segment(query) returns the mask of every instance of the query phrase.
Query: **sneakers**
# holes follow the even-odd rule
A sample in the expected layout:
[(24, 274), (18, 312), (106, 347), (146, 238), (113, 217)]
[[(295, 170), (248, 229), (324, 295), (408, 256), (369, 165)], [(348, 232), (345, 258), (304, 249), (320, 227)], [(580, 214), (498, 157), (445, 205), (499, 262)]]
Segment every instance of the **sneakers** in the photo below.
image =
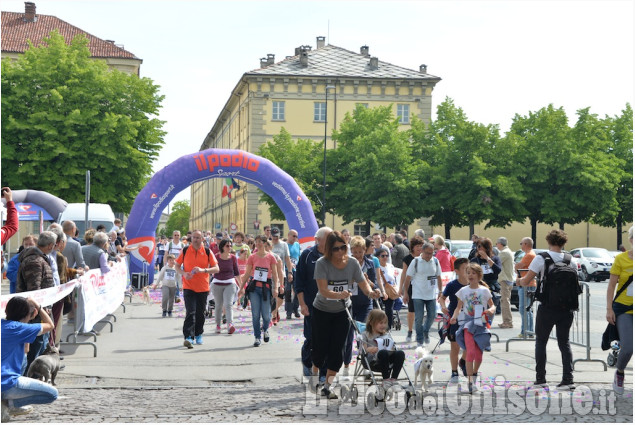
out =
[(557, 387), (558, 390), (573, 390), (577, 387), (576, 386), (572, 380), (570, 381), (566, 380), (568, 381), (563, 380)]
[(33, 410), (33, 406), (29, 405), (25, 405), (27, 406), (8, 408), (8, 412), (10, 416), (14, 416), (25, 415), (31, 413)]
[(309, 388), (311, 392), (316, 393), (317, 393), (317, 389), (320, 384), (319, 377), (316, 375), (312, 375), (311, 373), (309, 380)]
[(424, 335), (424, 343), (425, 345), (429, 345), (430, 344), (430, 340), (428, 335)]
[(263, 335), (263, 339), (265, 343), (268, 343), (270, 339), (268, 331), (265, 331)]
[(397, 383), (397, 379), (392, 378), (388, 378), (383, 380), (383, 388), (386, 390), (390, 389), (392, 387)]
[(172, 311), (168, 311), (168, 317), (172, 317), (173, 314)]
[(499, 328), (507, 329), (512, 328), (513, 328), (513, 325), (508, 323), (500, 323), (498, 324)]
[(222, 319), (222, 323), (225, 324), (227, 323), (226, 315), (224, 314), (223, 313)]
[(162, 317), (166, 318), (164, 317), (167, 317), (167, 311), (163, 311), (162, 316)]
[(621, 373), (618, 371), (615, 372), (613, 384), (613, 389), (618, 395), (622, 395), (624, 392), (624, 373)]
[(344, 367), (342, 372), (342, 376), (346, 377), (349, 376), (349, 367)]
[(234, 333), (235, 331), (235, 327), (230, 323), (228, 327), (228, 334), (230, 335)]
[(8, 404), (6, 400), (2, 400), (1, 403), (1, 420), (4, 424), (5, 423), (10, 421), (10, 417)]
[(412, 331), (408, 331), (407, 334), (406, 341), (404, 342), (409, 343), (412, 341)]
[(253, 345), (255, 347), (259, 347), (261, 344), (261, 340), (258, 338), (256, 338)]
[(221, 332), (221, 327), (217, 325), (216, 328), (215, 334), (216, 332), (216, 334), (220, 334)]
[(338, 399), (337, 395), (332, 391), (331, 390), (326, 388), (322, 388), (321, 393), (321, 395), (326, 397), (326, 398), (331, 400), (334, 399)]
[(452, 374), (449, 381), (451, 383), (458, 383), (459, 381), (459, 376), (458, 371), (452, 371)]
[(459, 359), (459, 367), (460, 367), (463, 374), (463, 376), (467, 377), (467, 372), (466, 363), (465, 359), (461, 359), (463, 358)]
[(291, 320), (292, 316), (292, 315), (291, 313), (287, 313), (286, 316), (286, 320)]
[(299, 311), (297, 310), (295, 310), (294, 313), (295, 318), (300, 318), (300, 316), (301, 316)]
[(192, 349), (193, 347), (194, 341), (192, 337), (187, 337), (184, 341), (183, 345), (189, 349)]
[(547, 387), (548, 385), (545, 378), (536, 378), (536, 379), (533, 384), (533, 386), (538, 387)]
[[(528, 333), (527, 338), (534, 338), (534, 335), (533, 334), (529, 334)], [(518, 335), (518, 338), (524, 338), (524, 336), (522, 332)]]

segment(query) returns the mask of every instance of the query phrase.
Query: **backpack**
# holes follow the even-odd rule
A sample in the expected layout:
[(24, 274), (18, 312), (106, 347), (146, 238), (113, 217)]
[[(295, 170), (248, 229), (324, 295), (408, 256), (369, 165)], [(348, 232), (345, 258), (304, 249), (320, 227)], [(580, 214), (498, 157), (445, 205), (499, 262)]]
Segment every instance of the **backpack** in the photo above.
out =
[(541, 279), (539, 280), (536, 292), (536, 299), (548, 307), (562, 310), (577, 311), (579, 308), (579, 296), (583, 291), (578, 279), (577, 271), (570, 267), (571, 259), (571, 254), (565, 253), (562, 261), (555, 262), (548, 253), (544, 252), (539, 254), (544, 258), (545, 264)]

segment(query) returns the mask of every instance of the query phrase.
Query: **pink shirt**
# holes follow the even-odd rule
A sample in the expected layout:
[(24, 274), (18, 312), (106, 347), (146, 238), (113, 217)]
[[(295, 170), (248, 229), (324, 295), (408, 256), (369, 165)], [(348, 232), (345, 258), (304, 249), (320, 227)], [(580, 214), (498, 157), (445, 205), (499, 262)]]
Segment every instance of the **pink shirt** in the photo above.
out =
[(267, 253), (264, 258), (256, 254), (252, 254), (247, 261), (247, 265), (252, 265), (251, 277), (257, 280), (261, 280), (256, 278), (258, 273), (256, 272), (260, 269), (262, 272), (266, 271), (267, 275), (267, 280), (272, 280), (272, 272), (275, 268), (277, 261), (272, 253)]
[(447, 248), (443, 248), (436, 252), (435, 256), (439, 261), (441, 268), (442, 272), (450, 272), (453, 270), (453, 266), (451, 263), (451, 254)]

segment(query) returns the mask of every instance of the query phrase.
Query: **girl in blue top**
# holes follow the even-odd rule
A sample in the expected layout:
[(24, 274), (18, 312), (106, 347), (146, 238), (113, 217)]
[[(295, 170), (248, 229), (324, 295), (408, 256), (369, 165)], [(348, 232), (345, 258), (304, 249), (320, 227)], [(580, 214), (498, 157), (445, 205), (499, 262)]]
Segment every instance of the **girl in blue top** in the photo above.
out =
[[(51, 331), (54, 327), (53, 321), (44, 309), (33, 299), (16, 296), (8, 301), (5, 312), (7, 318), (1, 320), (1, 380), (2, 422), (8, 421), (11, 414), (22, 414), (29, 413), (32, 409), (25, 406), (32, 404), (45, 404), (50, 403), (57, 399), (58, 391), (52, 386), (41, 381), (25, 377), (21, 375), (23, 361), (25, 354), (25, 345), (33, 342), (37, 336)], [(42, 323), (27, 323), (39, 315)]]

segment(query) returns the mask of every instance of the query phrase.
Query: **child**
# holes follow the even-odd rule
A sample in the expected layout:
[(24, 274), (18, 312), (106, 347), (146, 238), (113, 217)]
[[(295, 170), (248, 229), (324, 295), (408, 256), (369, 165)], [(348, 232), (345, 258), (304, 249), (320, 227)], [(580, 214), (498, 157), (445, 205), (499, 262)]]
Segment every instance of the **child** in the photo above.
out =
[[(448, 283), (439, 299), (439, 303), (441, 304), (443, 313), (449, 317), (452, 317), (457, 306), (458, 302), (456, 294), (459, 290), (468, 285), (467, 272), (467, 266), (470, 261), (466, 258), (459, 258), (453, 263), (456, 275), (456, 279)], [(458, 367), (461, 367), (464, 376), (467, 376), (466, 359), (466, 352), (464, 349), (460, 361), (459, 357), (460, 348), (456, 341), (455, 335), (458, 328), (458, 324), (454, 324), (449, 326), (447, 337), (451, 343), (450, 358), (452, 375), (449, 382), (458, 383), (459, 378), (458, 371)], [(446, 309), (446, 300), (449, 296), (450, 302)]]
[(362, 342), (367, 354), (367, 359), (372, 370), (381, 372), (384, 382), (384, 387), (388, 388), (396, 383), (399, 374), (403, 366), (405, 359), (405, 352), (396, 349), (394, 341), (387, 332), (388, 326), (388, 319), (386, 314), (382, 310), (374, 309), (368, 314), (365, 331), (362, 334)]
[(172, 317), (173, 304), (174, 304), (177, 287), (177, 280), (180, 279), (175, 268), (175, 256), (171, 254), (166, 255), (167, 263), (161, 270), (154, 285), (152, 285), (152, 289), (156, 289), (158, 285), (162, 287), (162, 310), (163, 308), (162, 318), (167, 316)]
[[(487, 325), (487, 313), (490, 317), (494, 316), (496, 308), (493, 302), (488, 286), (482, 281), (483, 273), (481, 266), (476, 263), (468, 263), (467, 268), (467, 277), (469, 285), (462, 288), (456, 294), (458, 302), (450, 322), (455, 325), (460, 314), (461, 318), (456, 335), (456, 340), (459, 346), (466, 351), (468, 382), (468, 390), (470, 394), (474, 391), (474, 383), (481, 363), (483, 351), (490, 351), (490, 339), (491, 335)], [(486, 311), (485, 304), (489, 307)]]

